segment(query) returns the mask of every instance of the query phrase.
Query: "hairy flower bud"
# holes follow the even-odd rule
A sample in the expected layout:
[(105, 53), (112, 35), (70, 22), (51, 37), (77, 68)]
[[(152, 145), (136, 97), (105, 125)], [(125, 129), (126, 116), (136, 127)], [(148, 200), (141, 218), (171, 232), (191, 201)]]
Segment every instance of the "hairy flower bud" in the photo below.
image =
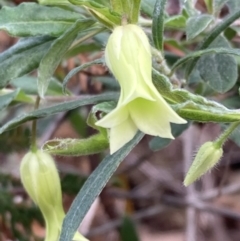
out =
[[(46, 225), (46, 236), (45, 241), (58, 241), (62, 226), (63, 218), (64, 220), (65, 215), (62, 204), (62, 196), (60, 180), (58, 172), (54, 161), (52, 157), (48, 154), (40, 150), (35, 151), (37, 152), (29, 152), (23, 157), (20, 168), (20, 174), (22, 183), (27, 192), (32, 199), (35, 203), (40, 209), (44, 217)], [(79, 234), (77, 234), (77, 238), (82, 241), (87, 240)]]
[(116, 108), (95, 124), (110, 129), (110, 152), (113, 153), (119, 149), (134, 137), (138, 129), (147, 134), (167, 138), (174, 138), (171, 133), (171, 129), (170, 122), (182, 124), (187, 122), (177, 115), (173, 110), (166, 102), (156, 89), (152, 82), (152, 63), (151, 48), (147, 37), (143, 30), (136, 25), (130, 24), (116, 27), (109, 38), (106, 48), (105, 53), (106, 64), (120, 84), (121, 90), (120, 98)]
[(200, 148), (184, 180), (184, 185), (187, 186), (191, 184), (199, 178), (218, 163), (223, 154), (223, 152), (222, 148), (217, 145), (213, 142), (205, 142)]

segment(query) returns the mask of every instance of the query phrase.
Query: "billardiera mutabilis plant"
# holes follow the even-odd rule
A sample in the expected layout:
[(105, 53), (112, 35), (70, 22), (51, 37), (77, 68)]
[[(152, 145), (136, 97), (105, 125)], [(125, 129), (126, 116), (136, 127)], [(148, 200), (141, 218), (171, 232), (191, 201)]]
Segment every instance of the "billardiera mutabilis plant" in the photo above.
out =
[[(26, 191), (43, 213), (47, 228), (46, 241), (72, 241), (77, 229), (94, 201), (121, 162), (146, 134), (153, 136), (154, 143), (158, 144), (153, 150), (157, 150), (167, 145), (160, 145), (177, 136), (175, 129), (170, 123), (180, 124), (181, 131), (187, 128), (186, 121), (226, 123), (231, 124), (216, 141), (208, 142), (201, 147), (184, 181), (186, 186), (198, 179), (218, 162), (223, 154), (223, 144), (240, 123), (240, 110), (227, 109), (224, 105), (209, 100), (200, 92), (201, 96), (189, 91), (192, 83), (203, 84), (220, 93), (225, 93), (235, 85), (238, 77), (236, 60), (229, 54), (240, 56), (240, 49), (232, 49), (228, 43), (232, 36), (223, 36), (238, 30), (226, 31), (233, 22), (240, 17), (240, 10), (230, 10), (229, 16), (218, 22), (217, 16), (225, 1), (216, 8), (217, 1), (208, 1), (209, 14), (199, 14), (192, 1), (181, 1), (181, 14), (172, 17), (164, 13), (167, 0), (150, 1), (146, 0), (108, 0), (91, 1), (85, 0), (39, 0), (41, 5), (34, 3), (22, 4), (16, 7), (3, 7), (0, 11), (0, 29), (7, 31), (10, 35), (22, 38), (15, 46), (0, 55), (0, 88), (17, 85), (20, 89), (1, 91), (3, 99), (0, 103), (1, 110), (9, 104), (24, 103), (32, 105), (33, 99), (25, 90), (26, 82), (18, 78), (38, 69), (37, 89), (36, 108), (38, 108), (39, 100), (51, 90), (50, 82), (56, 84), (52, 79), (55, 71), (62, 59), (73, 55), (74, 51), (80, 51), (83, 43), (90, 39), (99, 45), (102, 39), (98, 34), (104, 32), (106, 47), (104, 53), (104, 57), (74, 68), (63, 80), (64, 88), (70, 78), (79, 71), (94, 64), (105, 64), (120, 85), (120, 98), (117, 100), (118, 93), (103, 93), (98, 95), (82, 96), (78, 100), (67, 99), (50, 107), (43, 106), (39, 109), (14, 118), (1, 126), (0, 133), (11, 130), (27, 121), (33, 121), (32, 132), (36, 133), (36, 119), (41, 118), (87, 105), (94, 105), (90, 112), (87, 124), (96, 129), (97, 133), (86, 139), (58, 139), (47, 141), (43, 147), (45, 153), (35, 148), (23, 158), (21, 166), (21, 178)], [(86, 181), (65, 217), (62, 205), (61, 189), (59, 177), (55, 164), (49, 153), (63, 155), (88, 155), (100, 153), (110, 146), (110, 152)], [(170, 26), (186, 33), (185, 44), (164, 38), (164, 30)], [(168, 66), (164, 56), (164, 43), (170, 44), (174, 48), (178, 48), (185, 57), (169, 58), (173, 62)], [(202, 43), (195, 52), (189, 53), (197, 41)], [(144, 13), (144, 18), (139, 18), (141, 7)], [(181, 66), (180, 76), (175, 70)], [(211, 63), (211, 68), (205, 63)], [(185, 80), (180, 80), (183, 75)], [(102, 46), (97, 50), (101, 51)]]
[(180, 124), (187, 122), (177, 114), (167, 103), (157, 90), (152, 81), (152, 62), (151, 47), (147, 37), (143, 30), (138, 26), (133, 24), (123, 24), (123, 26), (119, 26), (114, 29), (108, 40), (105, 52), (105, 58), (106, 64), (120, 84), (120, 98), (116, 108), (96, 123), (99, 126), (110, 129), (109, 133), (110, 149), (111, 154), (117, 151), (134, 137), (138, 129), (146, 134), (174, 139), (171, 133), (171, 129), (170, 122)]

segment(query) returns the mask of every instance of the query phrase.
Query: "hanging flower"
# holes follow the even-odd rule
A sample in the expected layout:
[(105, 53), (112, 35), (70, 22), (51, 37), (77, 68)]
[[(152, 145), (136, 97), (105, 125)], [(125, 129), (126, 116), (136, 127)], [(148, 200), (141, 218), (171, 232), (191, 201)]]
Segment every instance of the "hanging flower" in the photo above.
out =
[(219, 147), (217, 143), (211, 142), (205, 142), (200, 148), (184, 180), (184, 185), (187, 186), (191, 184), (198, 179), (209, 170), (215, 166), (223, 155), (223, 151), (222, 147)]
[[(58, 241), (62, 226), (63, 218), (64, 220), (65, 215), (62, 204), (62, 196), (60, 180), (58, 172), (55, 163), (53, 159), (49, 154), (45, 153), (40, 150), (35, 151), (37, 152), (29, 152), (23, 157), (20, 168), (20, 174), (22, 183), (28, 194), (32, 199), (39, 207), (44, 217), (46, 225), (46, 236), (45, 241)], [(78, 233), (77, 232), (73, 240), (88, 241), (83, 236)]]
[(141, 28), (136, 25), (130, 24), (116, 27), (109, 38), (106, 48), (105, 53), (106, 64), (120, 84), (121, 90), (120, 98), (117, 107), (95, 124), (109, 129), (110, 149), (111, 154), (115, 152), (134, 137), (138, 129), (147, 134), (155, 136), (159, 136), (165, 138), (174, 138), (171, 133), (171, 129), (170, 122), (182, 124), (187, 122), (180, 117), (173, 110), (166, 102), (156, 89), (152, 82), (152, 63), (151, 48), (147, 37)]

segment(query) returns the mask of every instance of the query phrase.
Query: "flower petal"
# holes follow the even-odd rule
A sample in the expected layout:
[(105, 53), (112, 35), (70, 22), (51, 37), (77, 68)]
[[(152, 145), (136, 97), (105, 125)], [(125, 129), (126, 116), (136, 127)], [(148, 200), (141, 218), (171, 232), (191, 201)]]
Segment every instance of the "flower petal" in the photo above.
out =
[(101, 119), (95, 123), (98, 127), (99, 126), (106, 128), (111, 128), (116, 126), (123, 122), (128, 118), (129, 114), (128, 110), (125, 106), (121, 106), (116, 108)]
[(165, 106), (159, 105), (159, 103), (150, 101), (140, 98), (139, 98), (129, 103), (129, 109), (130, 115), (137, 127), (143, 132), (150, 135), (163, 137), (164, 138), (169, 138), (174, 139), (174, 138), (171, 133), (171, 128)]
[(161, 105), (163, 113), (165, 113), (162, 115), (167, 115), (167, 117), (169, 121), (169, 122), (179, 124), (183, 124), (187, 123), (187, 121), (179, 116), (169, 105), (160, 94), (158, 94), (157, 99), (158, 106), (159, 105)]
[(137, 131), (137, 127), (131, 119), (132, 118), (129, 118), (120, 124), (110, 129), (110, 153), (112, 154), (118, 150), (128, 142), (134, 137)]

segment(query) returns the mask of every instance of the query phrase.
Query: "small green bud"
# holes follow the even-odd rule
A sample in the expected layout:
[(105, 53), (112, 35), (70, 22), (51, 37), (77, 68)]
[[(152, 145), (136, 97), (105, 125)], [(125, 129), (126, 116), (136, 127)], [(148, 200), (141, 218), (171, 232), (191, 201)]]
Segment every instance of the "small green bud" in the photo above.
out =
[(217, 145), (216, 143), (212, 142), (205, 142), (200, 148), (184, 180), (184, 185), (187, 186), (191, 184), (199, 178), (218, 163), (223, 154), (223, 152), (222, 148)]
[[(60, 180), (58, 172), (55, 163), (53, 159), (49, 154), (39, 150), (35, 152), (29, 152), (23, 157), (20, 168), (20, 174), (22, 183), (27, 192), (32, 199), (39, 207), (44, 217), (46, 225), (46, 236), (45, 241), (58, 241), (62, 226), (63, 218), (64, 220), (65, 215), (62, 204), (62, 196)], [(77, 233), (74, 238), (74, 240), (87, 241), (84, 237)]]
[(57, 241), (60, 233), (63, 219), (65, 215), (62, 204), (62, 196), (59, 175), (53, 159), (50, 155), (39, 150), (35, 152), (29, 152), (24, 156), (20, 166), (20, 170), (21, 180), (25, 189), (34, 202), (38, 205), (44, 217), (46, 224), (46, 237), (45, 241)]

